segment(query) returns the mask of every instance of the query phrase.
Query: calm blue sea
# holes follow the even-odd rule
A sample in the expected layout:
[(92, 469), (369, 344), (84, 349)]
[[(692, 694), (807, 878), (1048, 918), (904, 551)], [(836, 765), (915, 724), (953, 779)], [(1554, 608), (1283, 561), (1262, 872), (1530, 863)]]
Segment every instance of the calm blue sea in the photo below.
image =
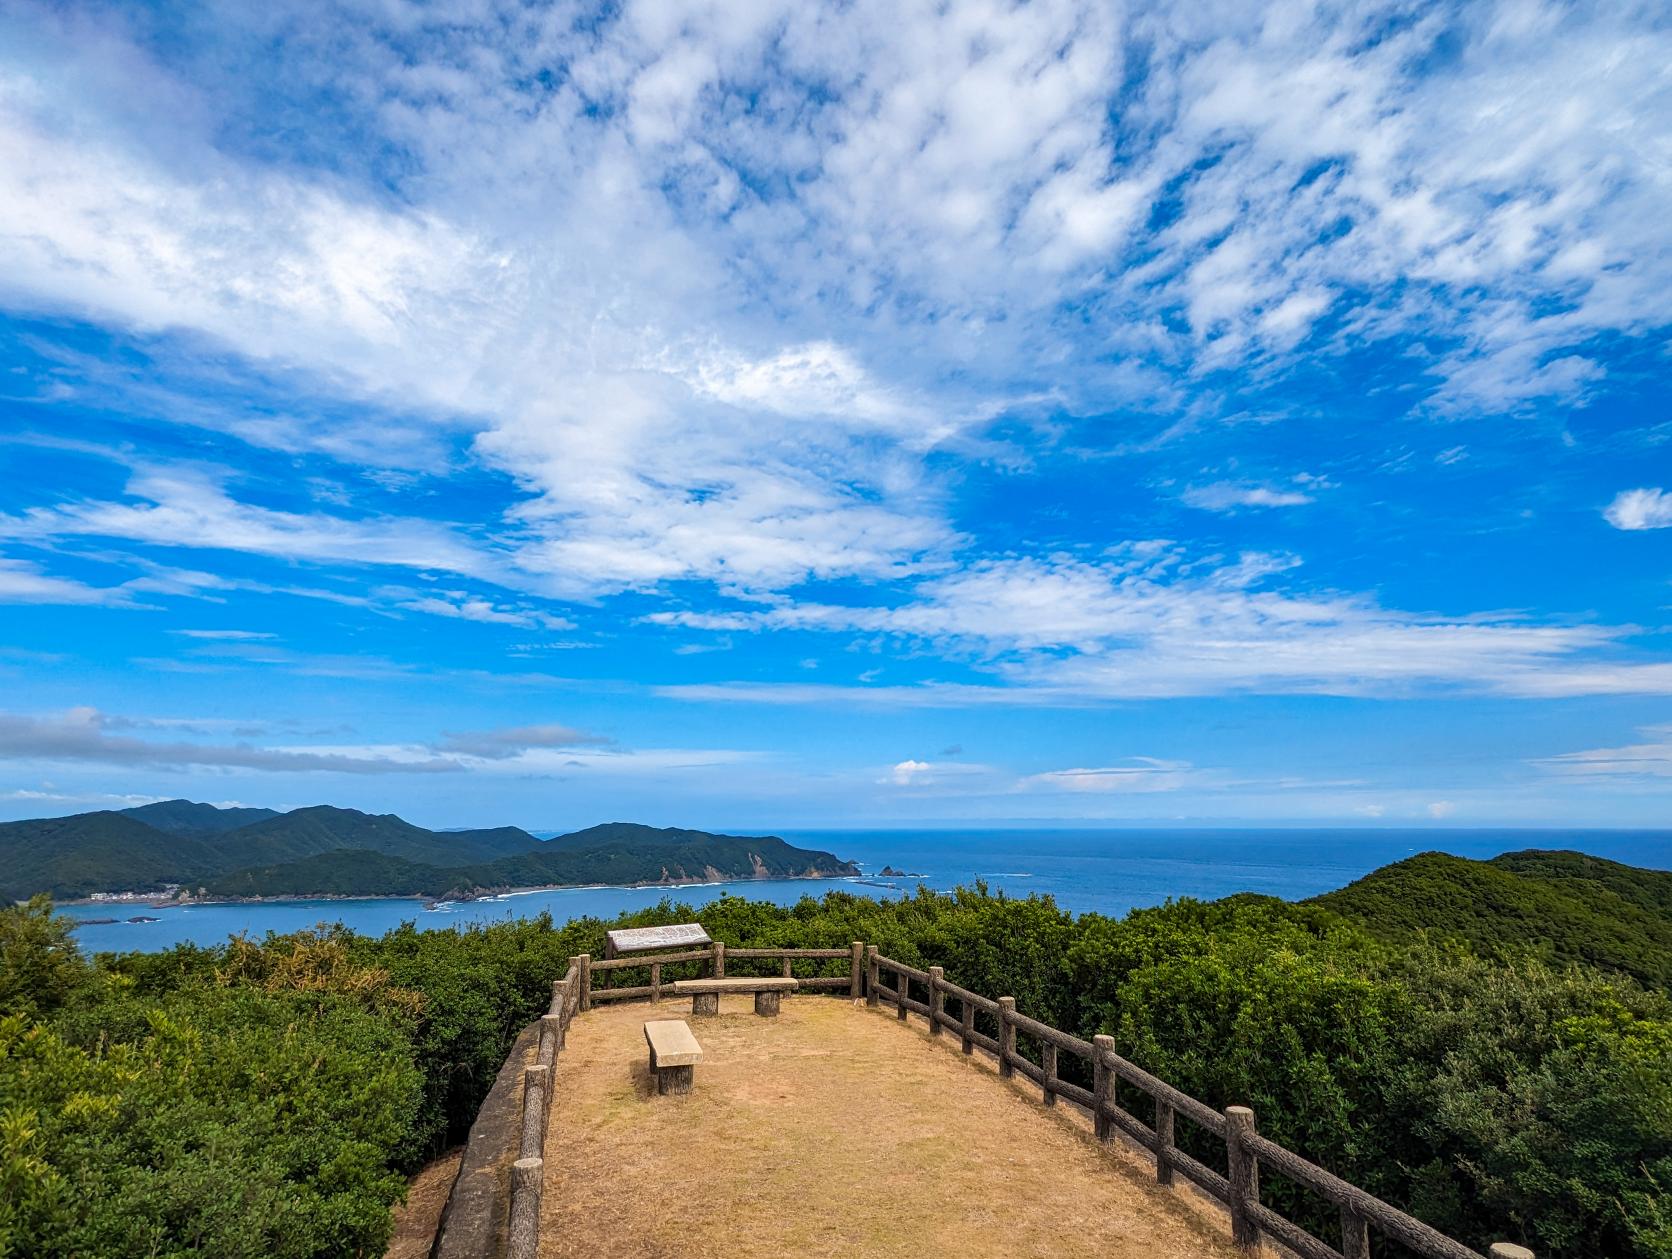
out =
[[(87, 950), (162, 950), (183, 942), (213, 945), (236, 933), (286, 932), (338, 920), (363, 933), (380, 934), (407, 920), (426, 930), (550, 913), (559, 922), (586, 915), (606, 917), (654, 904), (665, 896), (700, 907), (725, 892), (785, 904), (834, 889), (895, 898), (922, 884), (941, 890), (980, 881), (1014, 895), (1049, 894), (1066, 910), (1114, 915), (1184, 897), (1211, 899), (1245, 891), (1297, 900), (1342, 886), (1380, 866), (1428, 849), (1479, 859), (1524, 848), (1571, 848), (1638, 866), (1672, 869), (1672, 831), (1114, 830), (1006, 830), (795, 831), (782, 834), (799, 845), (827, 850), (859, 863), (867, 876), (858, 880), (747, 882), (666, 889), (589, 888), (531, 893), (434, 909), (411, 900), (340, 900), (154, 908), (139, 902), (115, 906), (66, 906), (63, 912), (80, 919), (148, 915), (155, 922), (90, 924), (77, 929), (77, 940)], [(875, 874), (887, 865), (920, 877), (886, 879)]]

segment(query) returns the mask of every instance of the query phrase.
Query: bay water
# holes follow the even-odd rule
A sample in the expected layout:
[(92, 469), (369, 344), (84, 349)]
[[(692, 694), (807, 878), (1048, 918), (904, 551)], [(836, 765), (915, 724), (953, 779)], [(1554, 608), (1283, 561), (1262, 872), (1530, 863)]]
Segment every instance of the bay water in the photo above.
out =
[[(255, 937), (336, 922), (375, 936), (410, 920), (424, 930), (550, 914), (558, 923), (585, 916), (609, 918), (668, 899), (698, 908), (725, 894), (787, 904), (834, 889), (876, 897), (908, 896), (920, 884), (939, 891), (982, 883), (1013, 896), (1048, 895), (1069, 912), (1121, 916), (1131, 909), (1183, 898), (1213, 899), (1245, 891), (1298, 901), (1342, 886), (1381, 866), (1430, 849), (1478, 859), (1521, 849), (1573, 849), (1638, 866), (1672, 869), (1672, 831), (1570, 830), (1209, 830), (1131, 829), (835, 830), (781, 832), (791, 844), (833, 852), (860, 865), (862, 877), (836, 880), (750, 880), (669, 888), (590, 887), (538, 891), (436, 906), (412, 899), (328, 899), (154, 907), (144, 901), (65, 906), (62, 912), (86, 923), (74, 933), (83, 950), (96, 951), (159, 951), (184, 942), (210, 946), (242, 932)], [(905, 876), (882, 876), (885, 866)]]

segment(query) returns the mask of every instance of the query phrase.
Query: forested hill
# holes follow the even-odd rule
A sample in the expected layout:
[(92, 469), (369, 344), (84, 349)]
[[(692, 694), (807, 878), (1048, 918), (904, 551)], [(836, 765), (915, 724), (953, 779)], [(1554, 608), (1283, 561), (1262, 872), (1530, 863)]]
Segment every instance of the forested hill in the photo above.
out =
[(185, 801), (169, 801), (136, 809), (0, 824), (0, 898), (21, 899), (42, 890), (63, 899), (103, 892), (159, 893), (173, 884), (222, 896), (467, 894), (498, 888), (594, 883), (673, 883), (718, 879), (851, 875), (857, 868), (829, 853), (797, 848), (776, 837), (739, 837), (614, 822), (544, 842), (515, 827), (439, 832), (418, 827), (398, 817), (319, 805), (290, 811), (227, 809)]
[(303, 895), (463, 895), (506, 888), (593, 884), (678, 883), (746, 878), (837, 877), (859, 873), (857, 867), (829, 853), (797, 848), (777, 837), (741, 837), (686, 830), (665, 830), (629, 823), (612, 823), (556, 838), (511, 855), (466, 865), (435, 865), (373, 851), (334, 850), (288, 863), (240, 870), (207, 882), (210, 895), (242, 896)]
[(1503, 854), (1488, 861), (1474, 861), (1433, 851), (1381, 868), (1340, 890), (1315, 898), (1314, 902), (1357, 921), (1383, 939), (1404, 939), (1421, 930), (1465, 940), (1476, 948), (1532, 951), (1558, 963), (1579, 962), (1629, 974), (1654, 987), (1672, 988), (1672, 872), (1641, 869), (1576, 852), (1535, 850)]

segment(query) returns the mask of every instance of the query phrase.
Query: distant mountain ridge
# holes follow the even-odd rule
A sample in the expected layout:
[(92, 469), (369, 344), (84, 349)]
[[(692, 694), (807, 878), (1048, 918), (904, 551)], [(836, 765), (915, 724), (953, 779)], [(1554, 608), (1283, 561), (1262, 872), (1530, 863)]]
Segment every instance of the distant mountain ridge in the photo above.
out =
[(165, 833), (201, 836), (219, 834), (280, 815), (279, 811), (264, 808), (226, 807), (178, 799), (157, 802), (118, 811)]
[(613, 822), (544, 841), (514, 827), (439, 832), (418, 827), (392, 814), (377, 815), (330, 806), (311, 806), (284, 813), (263, 809), (222, 809), (178, 799), (131, 809), (0, 824), (0, 896), (15, 900), (43, 890), (63, 899), (115, 892), (160, 893), (172, 885), (217, 896), (466, 896), (496, 889), (600, 883), (676, 883), (746, 878), (841, 877), (858, 873), (857, 867), (826, 852), (798, 848), (775, 836), (743, 837)]

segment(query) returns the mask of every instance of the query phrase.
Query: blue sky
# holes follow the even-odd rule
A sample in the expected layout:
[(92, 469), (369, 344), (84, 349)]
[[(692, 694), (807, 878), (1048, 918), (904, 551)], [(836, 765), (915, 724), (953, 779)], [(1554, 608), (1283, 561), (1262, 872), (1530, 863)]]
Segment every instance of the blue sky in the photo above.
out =
[(303, 4), (5, 7), (0, 32), (0, 816), (35, 816), (173, 796), (286, 807), (325, 800), (445, 824), (581, 825), (604, 819), (754, 828), (1026, 820), (1401, 825), (1664, 825), (1672, 815), (1672, 314), (1672, 31), (1662, 5), (915, 3)]

